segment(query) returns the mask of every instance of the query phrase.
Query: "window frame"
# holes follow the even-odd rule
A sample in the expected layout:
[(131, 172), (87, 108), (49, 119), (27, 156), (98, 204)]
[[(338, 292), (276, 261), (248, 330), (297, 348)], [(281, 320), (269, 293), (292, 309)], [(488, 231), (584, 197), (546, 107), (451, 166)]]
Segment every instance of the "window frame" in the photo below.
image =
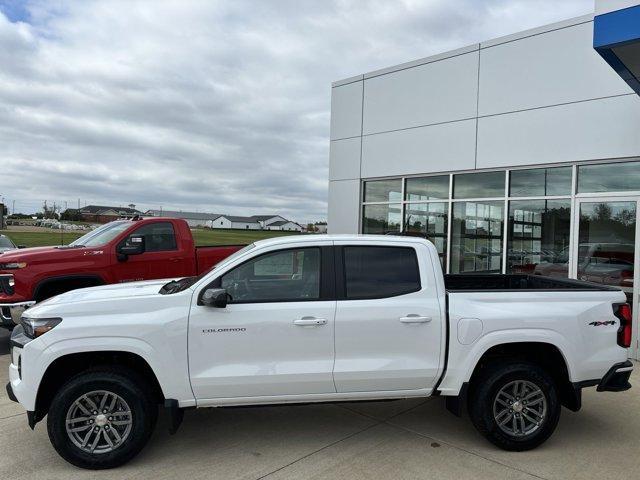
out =
[(202, 301), (202, 297), (207, 289), (216, 288), (222, 288), (222, 277), (243, 266), (264, 256), (289, 251), (307, 250), (316, 249), (319, 251), (319, 294), (317, 298), (285, 299), (273, 299), (254, 301), (229, 301), (228, 305), (264, 304), (267, 303), (297, 303), (327, 301), (335, 301), (335, 283), (334, 254), (332, 246), (324, 245), (311, 245), (309, 246), (299, 246), (275, 249), (261, 252), (235, 265), (228, 270), (222, 273), (209, 283), (202, 288), (198, 296), (198, 305), (203, 305)]
[(130, 233), (123, 237), (117, 244), (116, 249), (124, 245), (131, 236), (135, 236), (142, 229), (151, 226), (162, 224), (166, 224), (170, 226), (172, 231), (175, 242), (175, 248), (163, 250), (147, 250), (146, 234), (145, 237), (145, 250), (143, 254), (151, 253), (171, 252), (175, 252), (180, 250), (179, 240), (176, 231), (175, 227), (173, 223), (169, 221), (158, 221), (144, 224), (139, 226)]
[[(423, 290), (423, 281), (417, 249), (413, 246), (407, 245), (387, 245), (361, 244), (355, 243), (353, 244), (336, 245), (334, 255), (335, 262), (336, 296), (336, 301), (353, 301), (374, 300), (392, 298), (412, 294)], [(349, 298), (347, 295), (347, 287), (345, 253), (346, 248), (386, 248), (409, 249), (414, 253), (415, 266), (417, 270), (418, 288), (408, 291), (391, 295), (380, 295), (357, 298)]]

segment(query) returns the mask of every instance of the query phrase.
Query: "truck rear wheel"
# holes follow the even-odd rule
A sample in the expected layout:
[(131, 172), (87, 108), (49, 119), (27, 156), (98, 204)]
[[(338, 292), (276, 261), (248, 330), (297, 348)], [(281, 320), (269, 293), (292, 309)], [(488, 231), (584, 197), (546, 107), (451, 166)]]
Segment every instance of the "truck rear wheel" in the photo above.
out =
[(477, 430), (491, 442), (502, 449), (512, 451), (521, 451), (533, 449), (548, 439), (554, 431), (559, 421), (561, 408), (556, 387), (552, 378), (543, 369), (532, 363), (516, 363), (508, 365), (496, 365), (486, 368), (473, 383), (469, 403), (469, 412), (472, 421)]
[(127, 462), (140, 452), (149, 440), (157, 418), (157, 407), (144, 381), (131, 372), (112, 370), (97, 370), (80, 374), (63, 385), (54, 398), (48, 413), (47, 427), (50, 440), (57, 452), (68, 462), (79, 467), (89, 469), (105, 469), (119, 466)]

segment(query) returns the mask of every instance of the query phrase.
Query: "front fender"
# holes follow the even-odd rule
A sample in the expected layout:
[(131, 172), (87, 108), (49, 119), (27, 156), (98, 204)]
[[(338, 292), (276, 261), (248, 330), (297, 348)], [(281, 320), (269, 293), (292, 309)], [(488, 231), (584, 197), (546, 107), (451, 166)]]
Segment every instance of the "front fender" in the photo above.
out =
[[(48, 368), (57, 360), (71, 354), (113, 351), (133, 354), (139, 356), (150, 366), (156, 377), (165, 398), (178, 399), (180, 406), (194, 406), (195, 402), (188, 379), (188, 370), (185, 357), (181, 359), (172, 357), (168, 351), (162, 351), (141, 339), (130, 337), (105, 337), (101, 336), (66, 339), (62, 339), (50, 344), (46, 344), (38, 339), (31, 342), (24, 348), (31, 350), (28, 355), (23, 355), (23, 378), (21, 383), (30, 388), (21, 388), (20, 403), (28, 410), (34, 410), (36, 405), (37, 393)], [(39, 354), (33, 354), (37, 349), (41, 350)]]

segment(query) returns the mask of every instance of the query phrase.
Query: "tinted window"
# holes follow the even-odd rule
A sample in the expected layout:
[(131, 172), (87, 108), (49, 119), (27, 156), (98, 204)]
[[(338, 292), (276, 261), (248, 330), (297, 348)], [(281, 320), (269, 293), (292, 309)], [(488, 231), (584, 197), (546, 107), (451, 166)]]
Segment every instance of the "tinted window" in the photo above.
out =
[(382, 202), (401, 201), (401, 179), (394, 179), (390, 180), (370, 181), (364, 183), (364, 202)]
[(520, 273), (559, 277), (568, 277), (568, 253), (570, 237), (571, 207), (571, 201), (567, 200), (539, 200), (513, 201), (509, 203), (507, 262), (507, 273)]
[(622, 163), (578, 166), (578, 193), (589, 192), (635, 191), (640, 190), (640, 162), (631, 162), (627, 163)]
[(131, 236), (144, 236), (145, 240), (145, 252), (152, 252), (177, 250), (177, 244), (172, 223), (166, 222), (160, 222), (158, 223), (150, 223), (139, 228), (130, 234), (125, 241), (126, 243)]
[(382, 298), (406, 294), (420, 290), (420, 283), (419, 270), (415, 250), (411, 248), (395, 247), (358, 246), (358, 247), (344, 247), (344, 257), (346, 292), (346, 298), (352, 299)]
[(421, 201), (435, 199), (449, 199), (449, 175), (443, 176), (426, 177), (414, 178), (409, 178), (406, 180), (405, 199), (409, 201)]
[(401, 212), (401, 204), (391, 204), (389, 205), (365, 205), (363, 208), (363, 233), (368, 234), (387, 234), (400, 232)]
[(252, 303), (263, 302), (316, 300), (320, 298), (320, 250), (316, 248), (305, 248), (280, 251), (268, 253), (257, 257), (239, 266), (222, 276), (221, 285), (232, 297), (231, 303)]
[(515, 170), (510, 173), (510, 196), (517, 196), (521, 197), (532, 196), (563, 195), (570, 195), (572, 183), (572, 167), (556, 167), (556, 168), (521, 170)]
[(444, 266), (446, 243), (447, 245), (447, 235), (448, 203), (414, 203), (406, 204), (405, 209), (405, 216), (404, 231), (410, 235), (423, 236), (435, 244), (442, 264)]
[(497, 172), (486, 172), (454, 175), (454, 198), (480, 198), (501, 197), (505, 197), (505, 174), (502, 170)]
[(451, 243), (451, 273), (481, 272), (500, 273), (502, 262), (502, 247), (504, 212), (504, 201), (484, 201), (480, 202), (454, 202)]

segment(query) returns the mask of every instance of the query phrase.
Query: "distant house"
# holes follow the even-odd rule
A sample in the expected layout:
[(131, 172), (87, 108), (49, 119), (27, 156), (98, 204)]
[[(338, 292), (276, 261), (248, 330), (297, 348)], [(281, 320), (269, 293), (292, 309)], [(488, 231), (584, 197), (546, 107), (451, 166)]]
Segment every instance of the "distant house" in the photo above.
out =
[(268, 224), (263, 229), (269, 230), (292, 231), (302, 232), (304, 227), (294, 222), (287, 220), (278, 220), (280, 221), (275, 221)]
[(106, 223), (121, 218), (132, 218), (138, 215), (142, 215), (143, 213), (133, 208), (123, 207), (89, 205), (76, 210), (82, 221), (97, 223)]
[(314, 225), (316, 233), (325, 234), (327, 233), (327, 223), (325, 222), (318, 222), (320, 223), (315, 223)]
[(262, 229), (262, 224), (252, 217), (235, 216), (227, 215), (219, 215), (212, 223), (211, 228), (218, 229), (231, 229), (254, 230), (258, 230)]
[(301, 232), (303, 229), (300, 225), (285, 218), (279, 215), (264, 215), (242, 216), (194, 212), (189, 212), (166, 210), (149, 210), (144, 214), (148, 216), (180, 218), (185, 220), (191, 228), (203, 227), (217, 229), (263, 230), (272, 230), (295, 231)]
[(197, 212), (169, 211), (171, 210), (148, 210), (144, 215), (156, 217), (168, 217), (185, 219), (191, 228), (200, 227), (204, 227), (213, 228), (213, 222), (218, 218), (222, 216), (222, 214), (216, 214)]
[(259, 222), (263, 229), (268, 225), (272, 224), (279, 221), (288, 221), (284, 217), (277, 215), (254, 215), (250, 217)]

